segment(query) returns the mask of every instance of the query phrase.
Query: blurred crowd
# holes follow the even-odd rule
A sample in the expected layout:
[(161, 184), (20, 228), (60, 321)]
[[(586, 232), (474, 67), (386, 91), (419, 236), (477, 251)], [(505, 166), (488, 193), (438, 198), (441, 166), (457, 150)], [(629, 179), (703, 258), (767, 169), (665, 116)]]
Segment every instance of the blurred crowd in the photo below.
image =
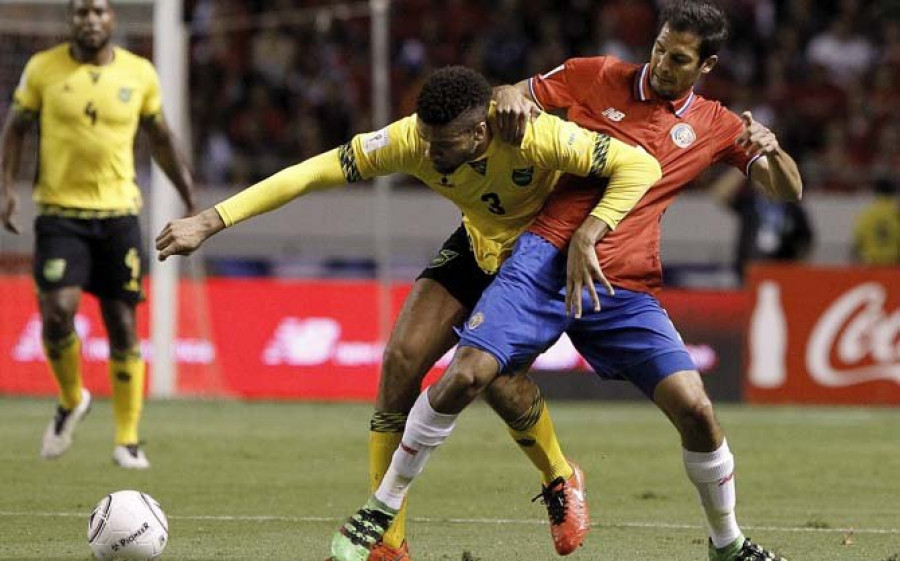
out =
[[(777, 131), (784, 145), (800, 162), (808, 190), (839, 192), (866, 190), (879, 180), (900, 178), (900, 3), (850, 0), (736, 0), (726, 3), (732, 22), (732, 37), (719, 65), (701, 87), (701, 92), (737, 110), (750, 109), (758, 119)], [(357, 131), (371, 130), (371, 67), (368, 17), (346, 17), (334, 2), (226, 0), (196, 0), (191, 6), (191, 87), (196, 151), (207, 181), (246, 184), (293, 162), (346, 141)], [(396, 0), (391, 11), (393, 116), (411, 113), (419, 84), (428, 70), (451, 63), (477, 67), (495, 83), (514, 82), (556, 66), (569, 57), (609, 54), (638, 63), (646, 59), (656, 33), (658, 6), (651, 0)], [(220, 22), (253, 22), (239, 31)], [(301, 4), (305, 17), (289, 21)]]
[[(190, 31), (190, 105), (195, 165), (202, 180), (211, 184), (245, 185), (294, 162), (347, 141), (355, 132), (372, 130), (370, 26), (366, 0), (185, 0), (185, 15)], [(757, 119), (774, 129), (801, 166), (807, 191), (864, 192), (879, 181), (897, 182), (900, 167), (900, 0), (732, 0), (721, 2), (730, 13), (733, 34), (719, 65), (702, 84), (700, 92), (737, 110), (751, 109)], [(510, 83), (553, 68), (569, 57), (608, 54), (639, 63), (647, 59), (657, 28), (657, 0), (393, 0), (390, 17), (391, 37), (390, 81), (395, 118), (412, 112), (419, 85), (431, 68), (460, 63), (479, 69), (494, 83)], [(22, 35), (3, 38), (4, 71), (0, 81), (1, 106), (6, 104), (26, 58), (48, 41)], [(148, 56), (151, 43), (147, 37), (119, 37), (126, 46)]]

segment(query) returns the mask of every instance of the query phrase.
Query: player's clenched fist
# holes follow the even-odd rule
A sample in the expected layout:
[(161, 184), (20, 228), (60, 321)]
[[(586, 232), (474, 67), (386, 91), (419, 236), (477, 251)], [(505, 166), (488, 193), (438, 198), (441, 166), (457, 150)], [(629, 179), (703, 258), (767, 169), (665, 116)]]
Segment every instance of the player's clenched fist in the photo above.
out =
[(189, 255), (201, 245), (205, 240), (225, 227), (224, 223), (216, 210), (211, 207), (197, 215), (182, 219), (172, 221), (167, 224), (156, 238), (156, 248), (158, 252), (158, 260), (163, 261), (172, 255)]

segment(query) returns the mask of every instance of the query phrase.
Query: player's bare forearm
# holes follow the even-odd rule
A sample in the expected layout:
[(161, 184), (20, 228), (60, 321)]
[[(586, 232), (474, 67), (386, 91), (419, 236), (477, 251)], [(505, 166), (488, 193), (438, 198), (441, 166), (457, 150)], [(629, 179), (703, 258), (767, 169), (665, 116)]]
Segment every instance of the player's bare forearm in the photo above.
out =
[(570, 243), (576, 243), (588, 245), (592, 247), (598, 243), (609, 232), (610, 228), (606, 222), (594, 216), (589, 215), (578, 228), (574, 234)]
[(173, 255), (189, 255), (210, 237), (225, 228), (225, 222), (214, 208), (209, 208), (196, 215), (181, 219), (172, 221), (167, 224), (156, 238), (155, 245), (159, 253), (158, 258), (161, 262)]
[(760, 159), (751, 167), (750, 176), (753, 181), (762, 185), (769, 196), (778, 199), (796, 201), (800, 200), (802, 196), (802, 182), (798, 167), (792, 157), (785, 152), (780, 146), (776, 135), (769, 129), (753, 119), (751, 112), (745, 111), (740, 115), (745, 129), (735, 142), (751, 155), (760, 155), (766, 157)]
[(163, 118), (160, 116), (145, 123), (151, 142), (152, 155), (154, 159), (175, 187), (184, 204), (189, 215), (195, 213), (195, 204), (193, 188), (193, 175), (185, 157), (175, 146), (174, 138)]
[(3, 129), (0, 133), (0, 222), (7, 231), (18, 234), (21, 230), (15, 219), (19, 205), (19, 200), (15, 189), (15, 185), (18, 174), (22, 149), (26, 132), (33, 121), (33, 114), (10, 108)]
[(779, 147), (775, 152), (767, 157), (769, 165), (769, 172), (771, 180), (771, 188), (773, 195), (782, 200), (799, 201), (802, 197), (802, 181), (798, 166), (791, 156)]

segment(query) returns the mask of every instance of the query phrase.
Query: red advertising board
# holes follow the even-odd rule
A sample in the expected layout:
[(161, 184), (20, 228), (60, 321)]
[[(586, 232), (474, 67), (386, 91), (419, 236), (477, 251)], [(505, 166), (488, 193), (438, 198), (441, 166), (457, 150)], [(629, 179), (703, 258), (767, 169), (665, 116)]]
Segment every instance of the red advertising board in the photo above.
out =
[[(370, 281), (301, 281), (210, 279), (203, 283), (181, 282), (178, 312), (178, 336), (173, 345), (179, 371), (176, 389), (179, 395), (233, 396), (237, 397), (334, 400), (343, 399), (368, 400), (374, 398), (383, 346), (378, 341), (377, 284)], [(660, 298), (681, 331), (699, 369), (707, 375), (708, 385), (721, 389), (719, 395), (737, 396), (737, 371), (740, 366), (740, 346), (746, 301), (741, 293), (673, 291)], [(48, 395), (55, 391), (41, 348), (40, 325), (32, 281), (27, 277), (0, 277), (0, 393)], [(110, 392), (107, 371), (108, 344), (95, 299), (85, 297), (75, 325), (82, 339), (85, 384), (102, 395)], [(588, 370), (566, 336), (537, 360), (536, 369), (548, 371)], [(149, 305), (139, 308), (139, 329), (143, 355), (148, 359), (150, 377), (153, 373), (152, 347), (148, 341)], [(395, 285), (392, 294), (394, 313), (398, 313), (411, 285)], [(451, 360), (448, 352), (425, 382), (433, 380)]]
[(838, 268), (791, 266), (760, 266), (750, 270), (749, 281), (753, 307), (747, 332), (748, 366), (744, 386), (745, 397), (756, 403), (900, 404), (900, 268)]

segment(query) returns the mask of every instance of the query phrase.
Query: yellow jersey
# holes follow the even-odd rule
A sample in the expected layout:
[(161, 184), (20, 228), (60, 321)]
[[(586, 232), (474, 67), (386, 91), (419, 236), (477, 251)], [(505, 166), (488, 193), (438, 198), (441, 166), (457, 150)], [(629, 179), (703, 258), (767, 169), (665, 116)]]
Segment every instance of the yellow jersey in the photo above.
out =
[(36, 54), (28, 61), (14, 96), (14, 103), (19, 110), (38, 112), (40, 132), (39, 165), (33, 199), (41, 206), (91, 210), (137, 212), (141, 206), (141, 194), (136, 184), (133, 150), (134, 140), (140, 120), (160, 114), (162, 106), (158, 76), (151, 62), (117, 46), (111, 63), (101, 66), (77, 62), (71, 55), (69, 43), (65, 43)]
[[(516, 239), (526, 230), (540, 210), (562, 173), (609, 177), (613, 166), (607, 165), (617, 151), (634, 149), (603, 134), (590, 131), (543, 112), (530, 123), (520, 147), (493, 137), (483, 157), (460, 166), (452, 174), (443, 174), (435, 170), (426, 153), (426, 144), (417, 131), (417, 116), (413, 115), (395, 122), (380, 131), (358, 135), (338, 150), (346, 181), (353, 182), (397, 172), (412, 175), (440, 194), (455, 203), (462, 212), (463, 220), (477, 263), (488, 273), (494, 273), (511, 252)], [(489, 124), (494, 129), (494, 112), (490, 111)]]
[(896, 197), (886, 196), (880, 196), (860, 213), (856, 221), (854, 229), (854, 242), (861, 261), (866, 264), (873, 265), (895, 265), (900, 264), (900, 203)]

